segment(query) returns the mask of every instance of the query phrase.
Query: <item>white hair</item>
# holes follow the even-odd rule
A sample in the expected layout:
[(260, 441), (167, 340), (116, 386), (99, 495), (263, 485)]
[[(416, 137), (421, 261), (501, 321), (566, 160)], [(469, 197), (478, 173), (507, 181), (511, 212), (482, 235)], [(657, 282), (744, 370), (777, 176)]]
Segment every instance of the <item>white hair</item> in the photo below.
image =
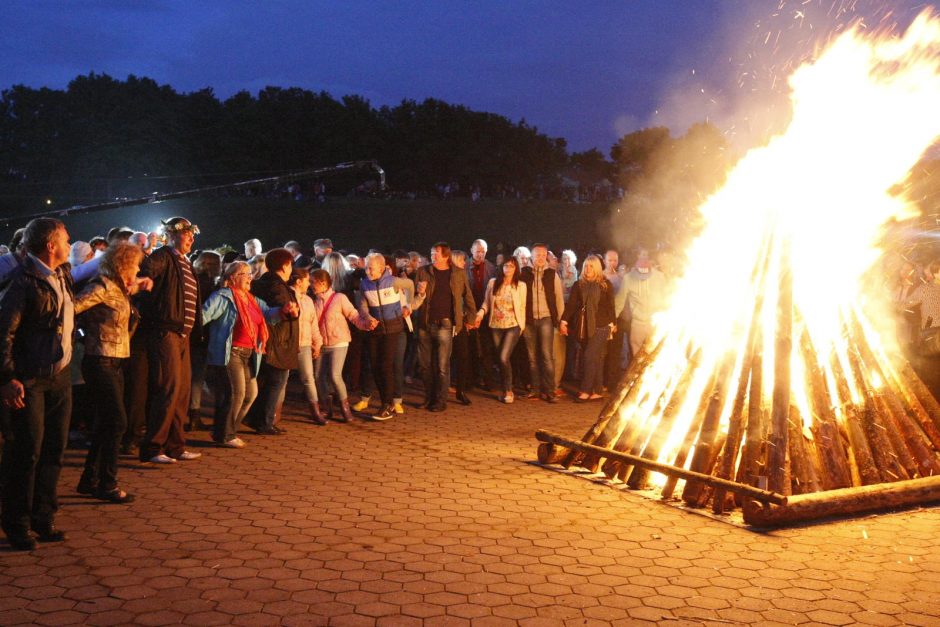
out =
[(563, 258), (567, 257), (571, 265), (574, 266), (577, 261), (577, 257), (576, 253), (572, 250), (568, 249), (564, 249), (561, 254), (562, 259)]

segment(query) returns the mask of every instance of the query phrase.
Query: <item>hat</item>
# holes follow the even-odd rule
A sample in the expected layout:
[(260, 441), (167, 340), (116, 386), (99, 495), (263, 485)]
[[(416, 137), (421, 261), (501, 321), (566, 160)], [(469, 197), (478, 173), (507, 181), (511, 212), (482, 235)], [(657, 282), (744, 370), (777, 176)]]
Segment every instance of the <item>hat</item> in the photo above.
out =
[(120, 227), (115, 227), (109, 230), (105, 240), (109, 243), (117, 239), (126, 239), (133, 235), (134, 230), (126, 226), (118, 226)]
[(200, 233), (199, 227), (183, 217), (174, 217), (167, 220), (162, 221), (164, 234), (168, 234), (174, 232), (179, 232), (190, 231), (195, 235)]
[(315, 248), (333, 248), (333, 244), (330, 238), (323, 238), (315, 240), (314, 245)]
[(89, 243), (82, 241), (74, 241), (71, 246), (68, 262), (73, 266), (77, 266), (87, 261), (92, 254), (93, 250)]

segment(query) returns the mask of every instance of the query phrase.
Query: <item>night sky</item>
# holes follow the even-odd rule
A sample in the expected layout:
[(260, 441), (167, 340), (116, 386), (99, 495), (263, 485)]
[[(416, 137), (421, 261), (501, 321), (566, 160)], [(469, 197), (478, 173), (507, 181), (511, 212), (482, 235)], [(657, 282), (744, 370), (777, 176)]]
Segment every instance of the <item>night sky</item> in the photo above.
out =
[(349, 2), (302, 0), (257, 2), (181, 0), (65, 1), (5, 0), (0, 21), (0, 88), (20, 84), (64, 88), (73, 77), (93, 71), (124, 80), (129, 74), (149, 77), (183, 92), (211, 87), (221, 99), (243, 89), (254, 93), (269, 85), (365, 96), (375, 106), (431, 97), (525, 121), (552, 136), (564, 137), (573, 151), (598, 147), (606, 154), (619, 135), (652, 125), (665, 125), (680, 134), (692, 122), (710, 120), (733, 137), (746, 137), (766, 122), (758, 111), (770, 109), (791, 61), (807, 53), (820, 35), (863, 13), (871, 24), (908, 21), (923, 3), (856, 0), (734, 0), (538, 1), (520, 0)]

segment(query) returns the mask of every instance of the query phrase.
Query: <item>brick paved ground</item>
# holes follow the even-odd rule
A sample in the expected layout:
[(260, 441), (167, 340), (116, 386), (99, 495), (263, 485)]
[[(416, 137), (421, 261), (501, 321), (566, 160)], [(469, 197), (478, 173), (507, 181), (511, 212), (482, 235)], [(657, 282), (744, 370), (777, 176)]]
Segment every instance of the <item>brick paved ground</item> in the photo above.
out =
[[(124, 459), (122, 483), (140, 497), (132, 506), (106, 505), (73, 494), (83, 453), (70, 451), (61, 489), (64, 496), (59, 525), (70, 533), (65, 544), (42, 546), (33, 553), (0, 552), (0, 624), (262, 624), (367, 625), (454, 624), (506, 625), (665, 624), (940, 624), (940, 509), (928, 509), (846, 520), (763, 534), (691, 514), (534, 465), (537, 427), (579, 436), (592, 421), (598, 406), (521, 401), (509, 407), (476, 395), (472, 408), (454, 406), (443, 416), (414, 409), (386, 423), (361, 422), (317, 428), (288, 414), (285, 437), (251, 437), (244, 451), (204, 448), (201, 461), (156, 468)], [(207, 438), (199, 433), (193, 449)]]

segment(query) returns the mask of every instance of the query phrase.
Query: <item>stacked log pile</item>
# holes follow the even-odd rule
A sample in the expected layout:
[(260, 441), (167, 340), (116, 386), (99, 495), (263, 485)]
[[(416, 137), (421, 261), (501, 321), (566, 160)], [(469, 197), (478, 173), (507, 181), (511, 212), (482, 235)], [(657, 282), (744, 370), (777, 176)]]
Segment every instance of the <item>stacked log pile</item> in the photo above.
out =
[[(663, 349), (668, 337), (646, 346), (635, 359), (593, 425), (579, 441), (539, 431), (539, 462), (599, 472), (634, 489), (648, 489), (655, 483), (664, 499), (679, 498), (690, 507), (709, 508), (718, 515), (741, 507), (746, 522), (757, 525), (785, 524), (829, 516), (940, 500), (940, 406), (906, 360), (881, 353), (868, 341), (872, 334), (858, 312), (847, 313), (843, 322), (844, 349), (820, 354), (792, 301), (790, 279), (781, 271), (772, 364), (764, 364), (762, 331), (758, 321), (761, 302), (757, 302), (742, 356), (730, 351), (715, 367), (680, 444), (665, 452), (662, 445), (675, 426), (674, 420), (699, 362), (699, 352), (690, 344), (685, 362), (676, 365), (675, 383), (657, 402), (658, 422), (650, 426), (649, 415), (634, 415), (644, 376)], [(793, 386), (803, 386), (810, 407), (794, 401)], [(773, 368), (773, 388), (764, 389), (765, 368)], [(802, 375), (790, 372), (794, 357), (804, 364)]]

